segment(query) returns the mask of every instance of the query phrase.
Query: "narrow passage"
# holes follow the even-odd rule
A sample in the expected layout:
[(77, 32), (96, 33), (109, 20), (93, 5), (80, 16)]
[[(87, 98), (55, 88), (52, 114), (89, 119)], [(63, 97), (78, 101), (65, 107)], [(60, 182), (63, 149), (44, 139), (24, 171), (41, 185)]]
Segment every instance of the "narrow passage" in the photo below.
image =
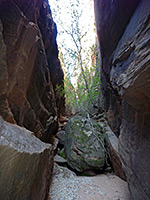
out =
[[(92, 163), (92, 160), (88, 160), (88, 162), (85, 162), (87, 155), (88, 159), (91, 157), (95, 159), (97, 155), (97, 151), (91, 153), (89, 150), (91, 148), (95, 145), (97, 145), (96, 150), (100, 151), (98, 144), (100, 147), (100, 144), (95, 137), (89, 134), (90, 132), (87, 127), (91, 128), (90, 127), (87, 119), (80, 115), (76, 115), (69, 119), (63, 116), (59, 121), (59, 130), (56, 135), (57, 151), (54, 161), (55, 161), (54, 165), (53, 178), (51, 188), (49, 194), (51, 200), (114, 200), (129, 200), (129, 192), (128, 187), (126, 182), (114, 174), (110, 164), (106, 162), (103, 167), (102, 170), (98, 173), (93, 169), (97, 169), (97, 166)], [(91, 119), (94, 128), (98, 124), (102, 127), (101, 132), (107, 134), (106, 122), (104, 119), (104, 114), (96, 116), (97, 120)], [(66, 141), (69, 136), (71, 130), (71, 141), (69, 141), (69, 145)], [(84, 173), (75, 173), (74, 171), (78, 170), (83, 169), (80, 171), (84, 171)], [(94, 141), (95, 138), (95, 143), (92, 143), (92, 147), (87, 145), (90, 144), (90, 140)], [(69, 158), (70, 152), (74, 156)], [(84, 139), (83, 141), (82, 134), (84, 133)], [(86, 170), (87, 167), (91, 170)], [(70, 146), (69, 150), (66, 149)], [(86, 137), (85, 138), (86, 133), (88, 133)], [(76, 138), (77, 135), (79, 139)], [(99, 159), (99, 154), (97, 159)], [(75, 127), (75, 129), (72, 128)], [(87, 164), (90, 163), (90, 165)]]

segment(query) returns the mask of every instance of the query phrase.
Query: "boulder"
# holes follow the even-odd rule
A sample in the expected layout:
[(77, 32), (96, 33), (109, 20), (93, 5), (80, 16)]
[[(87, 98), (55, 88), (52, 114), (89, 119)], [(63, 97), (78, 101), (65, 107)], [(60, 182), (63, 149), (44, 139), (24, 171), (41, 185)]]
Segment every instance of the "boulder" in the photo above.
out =
[(67, 161), (62, 157), (56, 154), (54, 160), (54, 162), (61, 166), (67, 166)]
[(61, 130), (63, 131), (58, 131), (56, 135), (57, 139), (58, 138), (61, 145), (64, 145), (65, 137), (66, 134), (65, 131)]
[(19, 199), (26, 200), (28, 199), (33, 200), (44, 200), (47, 198), (50, 184), (50, 179), (52, 175), (53, 161), (53, 149), (51, 145), (43, 143), (37, 138), (29, 131), (16, 125), (11, 124), (7, 122), (4, 122), (0, 116), (0, 177), (0, 199), (7, 200), (7, 199), (16, 200), (21, 200)]
[[(76, 177), (76, 174), (72, 171), (70, 170), (66, 167), (59, 166), (58, 164), (54, 163), (54, 168), (53, 172), (54, 178), (58, 179), (59, 180), (61, 178), (65, 179), (69, 179), (70, 178)], [(63, 181), (61, 182), (59, 181), (60, 185), (62, 183), (63, 183)], [(54, 187), (54, 183), (52, 186), (52, 190)], [(55, 187), (55, 191), (56, 190), (59, 188)]]
[(68, 164), (71, 168), (79, 172), (82, 172), (89, 169), (93, 169), (98, 170), (102, 169), (105, 163), (105, 157), (104, 140), (104, 136), (102, 130), (103, 130), (99, 123), (93, 120), (89, 120), (80, 116), (74, 116), (69, 120), (67, 125), (66, 127), (66, 131), (65, 146), (64, 144), (65, 149), (65, 153)]

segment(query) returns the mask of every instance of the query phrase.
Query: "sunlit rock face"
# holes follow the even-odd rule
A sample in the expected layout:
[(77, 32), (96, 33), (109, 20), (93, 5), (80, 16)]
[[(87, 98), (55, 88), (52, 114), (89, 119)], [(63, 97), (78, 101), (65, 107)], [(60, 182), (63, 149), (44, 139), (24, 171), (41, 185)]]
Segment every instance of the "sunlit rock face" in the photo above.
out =
[(150, 156), (149, 158), (150, 150), (150, 138), (149, 134), (150, 130), (150, 56), (149, 44), (150, 26), (150, 5), (149, 0), (137, 1), (127, 1), (123, 0), (119, 1), (114, 0), (114, 1), (95, 0), (95, 10), (97, 30), (100, 46), (102, 61), (101, 72), (102, 70), (102, 85), (106, 111), (109, 124), (116, 135), (119, 136), (119, 148), (131, 194), (131, 199), (136, 200), (146, 200), (150, 199)]
[(55, 92), (55, 88), (63, 83), (63, 72), (60, 66), (60, 63), (58, 59), (58, 53), (56, 41), (56, 36), (57, 32), (55, 23), (53, 21), (50, 9), (46, 0), (36, 0), (38, 1), (31, 0), (27, 1), (23, 0), (7, 0), (5, 1), (0, 1), (0, 53), (1, 51), (0, 60), (0, 114), (5, 120), (25, 127), (34, 132), (35, 135), (43, 141), (47, 142), (51, 142), (51, 136), (56, 133), (58, 124), (57, 122), (57, 118), (60, 113), (64, 111), (64, 98)]

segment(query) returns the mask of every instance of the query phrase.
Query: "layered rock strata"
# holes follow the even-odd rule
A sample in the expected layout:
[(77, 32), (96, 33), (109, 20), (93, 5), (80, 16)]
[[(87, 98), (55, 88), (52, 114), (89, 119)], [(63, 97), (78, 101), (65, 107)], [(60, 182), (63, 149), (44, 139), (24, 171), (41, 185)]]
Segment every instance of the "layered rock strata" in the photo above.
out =
[(146, 200), (150, 199), (150, 156), (149, 158), (150, 150), (150, 139), (149, 135), (150, 129), (150, 83), (150, 52), (149, 48), (150, 22), (150, 4), (149, 0), (141, 0), (125, 1), (127, 0), (116, 1), (95, 0), (95, 9), (97, 30), (99, 39), (102, 61), (102, 83), (105, 106), (105, 110), (107, 113), (108, 122), (112, 129), (119, 139), (119, 145), (120, 153), (130, 190), (131, 194), (131, 199), (136, 200)]
[[(58, 129), (58, 117), (64, 110), (64, 98), (55, 90), (58, 86), (63, 85), (63, 74), (58, 57), (58, 51), (56, 41), (57, 29), (52, 17), (51, 11), (47, 0), (0, 0), (0, 117), (0, 199), (7, 200), (7, 199), (16, 200), (24, 199), (37, 200), (47, 200), (50, 182), (52, 176), (53, 162), (55, 147), (44, 143), (39, 140), (49, 143), (54, 142), (53, 137)], [(5, 122), (6, 121), (11, 122), (12, 124)]]
[(55, 92), (55, 88), (63, 83), (63, 74), (58, 57), (58, 53), (56, 41), (56, 36), (57, 32), (55, 23), (53, 21), (51, 12), (47, 0), (32, 0), (28, 1), (20, 0), (8, 0), (0, 2), (0, 49), (1, 53), (0, 58), (0, 114), (5, 120), (25, 127), (34, 132), (35, 135), (43, 141), (47, 142), (51, 142), (51, 136), (56, 133), (58, 126), (57, 117), (64, 109), (64, 98), (60, 96), (58, 92)]

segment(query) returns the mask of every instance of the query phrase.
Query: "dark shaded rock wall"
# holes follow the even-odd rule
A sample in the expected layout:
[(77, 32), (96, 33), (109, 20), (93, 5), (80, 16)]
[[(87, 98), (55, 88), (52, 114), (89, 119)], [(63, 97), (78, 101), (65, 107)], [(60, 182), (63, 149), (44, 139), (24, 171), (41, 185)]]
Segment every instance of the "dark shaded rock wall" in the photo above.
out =
[(119, 138), (119, 145), (120, 153), (130, 190), (131, 194), (131, 199), (136, 200), (150, 200), (150, 138), (149, 134), (150, 130), (150, 47), (150, 4), (149, 0), (140, 0), (142, 1), (135, 0), (131, 1), (123, 0), (118, 1), (116, 0), (111, 1), (99, 0), (95, 0), (95, 10), (97, 30), (99, 39), (102, 61), (102, 84), (105, 107), (109, 124), (114, 132)]
[(110, 80), (111, 61), (112, 59), (113, 53), (129, 21), (131, 16), (133, 13), (139, 1), (140, 0), (120, 0), (122, 1), (114, 0), (113, 1), (109, 0), (107, 2), (102, 0), (95, 0), (95, 14), (98, 37), (100, 44), (101, 55), (103, 64), (104, 67), (101, 69), (102, 73), (101, 79), (102, 79), (103, 96), (105, 96), (104, 103), (105, 110), (108, 112), (109, 123), (116, 134), (119, 135), (119, 129), (121, 121), (120, 116), (120, 98), (112, 87)]
[(0, 60), (0, 115), (6, 120), (13, 123), (17, 123), (18, 125), (23, 126), (32, 131), (37, 137), (46, 142), (50, 142), (52, 135), (56, 133), (58, 125), (57, 118), (60, 113), (64, 111), (64, 98), (55, 93), (55, 88), (59, 85), (63, 83), (63, 74), (58, 57), (58, 53), (56, 41), (56, 36), (57, 32), (55, 23), (53, 21), (50, 9), (47, 0), (31, 0), (27, 1), (23, 0), (9, 0), (3, 1), (0, 1), (0, 50), (1, 51)]

